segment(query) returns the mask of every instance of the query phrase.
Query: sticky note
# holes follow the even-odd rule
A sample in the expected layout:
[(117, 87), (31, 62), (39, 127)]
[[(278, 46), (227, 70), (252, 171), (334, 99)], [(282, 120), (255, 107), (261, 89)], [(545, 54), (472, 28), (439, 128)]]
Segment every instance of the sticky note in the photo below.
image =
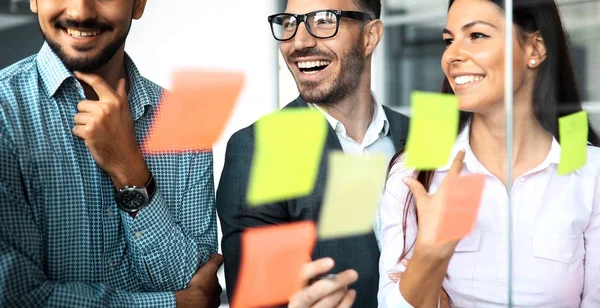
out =
[(458, 240), (469, 234), (475, 226), (482, 196), (486, 175), (473, 174), (464, 176), (451, 178), (447, 178), (446, 197), (446, 201), (438, 227), (436, 242), (443, 243), (450, 241)]
[(249, 229), (242, 234), (242, 250), (239, 276), (233, 297), (232, 308), (272, 307), (278, 305), (286, 304), (289, 298), (302, 287), (300, 272), (302, 265), (311, 261), (311, 256), (316, 240), (316, 227), (314, 222), (309, 221)]
[(375, 217), (376, 210), (382, 193), (386, 171), (386, 160), (383, 155), (365, 156), (344, 155), (344, 153), (335, 151), (330, 154), (328, 162), (328, 175), (324, 203), (319, 220), (319, 226), (318, 230), (320, 239), (329, 239), (364, 234), (371, 231)]
[(151, 153), (179, 152), (191, 150), (203, 150), (212, 149), (213, 144), (218, 140), (229, 118), (243, 85), (244, 77), (243, 73), (235, 72), (212, 72), (193, 70), (175, 72), (173, 79), (173, 92), (165, 92), (164, 98), (160, 105), (151, 130), (143, 146), (146, 152)]
[(248, 204), (254, 206), (277, 201), (309, 195), (313, 191), (319, 169), (327, 133), (327, 121), (319, 111), (306, 108), (297, 108), (292, 110), (283, 110), (260, 119), (255, 125), (255, 150), (252, 163), (247, 198)]
[(559, 175), (563, 175), (571, 172), (584, 166), (586, 162), (587, 158), (588, 124), (588, 113), (585, 111), (581, 111), (576, 113), (559, 118), (559, 131), (561, 150), (560, 160), (558, 168)]
[(453, 95), (422, 92), (413, 92), (411, 96), (411, 116), (408, 139), (406, 147), (406, 166), (420, 170), (431, 170), (436, 169), (447, 164), (458, 133), (459, 114), (457, 98)]

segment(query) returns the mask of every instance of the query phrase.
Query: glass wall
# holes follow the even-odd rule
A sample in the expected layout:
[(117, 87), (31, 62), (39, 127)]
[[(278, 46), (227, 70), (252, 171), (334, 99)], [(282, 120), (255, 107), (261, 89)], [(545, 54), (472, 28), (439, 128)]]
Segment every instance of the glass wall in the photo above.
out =
[[(385, 75), (384, 95), (386, 104), (405, 112), (410, 102), (409, 97), (412, 90), (440, 91), (443, 77), (440, 67), (440, 61), (444, 48), (442, 40), (442, 30), (446, 22), (447, 0), (384, 0), (384, 20), (386, 27), (384, 46), (385, 52)], [(600, 88), (597, 83), (600, 78), (600, 60), (597, 56), (600, 52), (600, 0), (558, 0), (563, 20), (571, 41), (572, 54), (577, 77), (586, 107), (593, 117), (595, 126), (600, 128)]]

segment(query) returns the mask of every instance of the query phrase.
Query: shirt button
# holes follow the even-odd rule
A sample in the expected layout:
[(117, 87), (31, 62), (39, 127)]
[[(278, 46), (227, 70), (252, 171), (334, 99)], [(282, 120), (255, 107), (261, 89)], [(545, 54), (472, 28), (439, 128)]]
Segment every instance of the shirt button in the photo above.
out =
[(114, 263), (111, 261), (109, 261), (108, 266), (111, 270), (112, 269), (114, 268)]
[(142, 238), (143, 236), (142, 232), (136, 232), (135, 235), (138, 239)]
[(113, 210), (112, 209), (108, 209), (108, 216), (112, 217), (114, 214)]

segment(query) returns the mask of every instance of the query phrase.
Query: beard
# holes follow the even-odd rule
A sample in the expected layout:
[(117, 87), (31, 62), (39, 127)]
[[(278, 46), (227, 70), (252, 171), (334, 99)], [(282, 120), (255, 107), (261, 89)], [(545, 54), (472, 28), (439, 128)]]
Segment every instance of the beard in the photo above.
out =
[[(92, 72), (98, 70), (110, 61), (124, 44), (128, 35), (132, 23), (130, 23), (128, 30), (113, 41), (107, 45), (103, 46), (98, 53), (89, 57), (70, 57), (60, 44), (44, 33), (40, 26), (40, 29), (42, 35), (52, 51), (56, 54), (67, 69), (71, 71)], [(67, 20), (65, 21), (59, 21), (54, 24), (55, 28), (64, 28), (71, 27), (75, 28), (100, 29), (104, 31), (109, 31), (114, 29), (108, 25), (92, 20), (89, 21), (79, 22), (72, 20)], [(85, 48), (77, 48), (77, 50), (84, 52), (88, 50)]]
[[(296, 81), (300, 97), (307, 102), (323, 105), (333, 106), (353, 92), (357, 87), (364, 69), (365, 54), (362, 48), (363, 42), (362, 34), (359, 41), (351, 47), (351, 48), (344, 56), (340, 66), (342, 70), (334, 79), (329, 87), (323, 89), (323, 84), (318, 82), (305, 82), (301, 85), (297, 78)], [(323, 54), (319, 52), (309, 51), (311, 55)]]

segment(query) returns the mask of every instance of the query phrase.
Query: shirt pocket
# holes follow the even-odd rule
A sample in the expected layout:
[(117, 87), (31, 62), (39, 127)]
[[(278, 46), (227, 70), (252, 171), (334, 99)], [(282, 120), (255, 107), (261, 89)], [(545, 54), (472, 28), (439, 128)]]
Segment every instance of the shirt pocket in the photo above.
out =
[(583, 281), (585, 248), (583, 234), (559, 234), (558, 233), (537, 233), (532, 235), (532, 271), (527, 272), (528, 277), (533, 284), (537, 287), (539, 292), (538, 296), (547, 297), (559, 302), (562, 299), (572, 298), (572, 294), (580, 294), (583, 288)]
[(455, 249), (455, 253), (476, 252), (480, 250), (482, 233), (481, 230), (475, 229), (471, 233), (462, 239), (460, 241)]
[(539, 233), (532, 236), (532, 250), (534, 258), (558, 262), (564, 264), (570, 264), (580, 259), (582, 259), (585, 253), (583, 234), (579, 236), (575, 235), (563, 235), (543, 234)]

